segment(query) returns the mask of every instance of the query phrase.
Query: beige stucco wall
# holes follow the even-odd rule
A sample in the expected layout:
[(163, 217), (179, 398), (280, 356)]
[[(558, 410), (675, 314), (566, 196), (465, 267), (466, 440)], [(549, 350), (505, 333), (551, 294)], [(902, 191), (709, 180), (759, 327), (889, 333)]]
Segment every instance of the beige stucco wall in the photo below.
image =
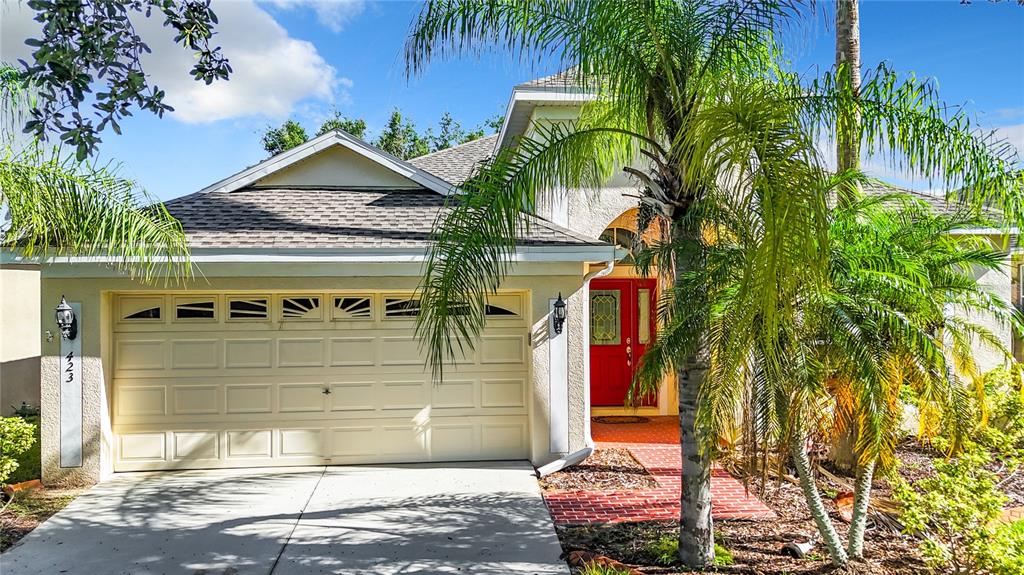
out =
[[(976, 275), (980, 284), (992, 294), (1011, 304), (1016, 303), (1012, 279), (1012, 257), (1010, 253), (1006, 253), (1000, 270), (979, 270)], [(970, 319), (990, 330), (1012, 352), (1014, 338), (1011, 326), (1005, 323), (997, 321), (993, 316), (975, 314)], [(998, 368), (1005, 365), (1005, 358), (1001, 352), (979, 342), (975, 346), (975, 359), (982, 373)], [(996, 246), (1001, 248), (1006, 244), (1003, 237), (992, 236), (988, 239)]]
[(40, 314), (40, 272), (38, 266), (5, 265), (0, 266), (0, 415), (8, 415), (14, 407), (18, 407), (24, 402), (31, 406), (38, 406), (40, 402), (39, 374), (40, 336), (38, 318)]
[(419, 188), (418, 184), (340, 145), (335, 145), (289, 167), (259, 180), (255, 185), (266, 186), (349, 187)]
[[(58, 300), (65, 293), (69, 302), (81, 302), (81, 332), (83, 351), (83, 432), (86, 445), (82, 469), (63, 469), (59, 468), (59, 382), (57, 378), (59, 346), (58, 340), (42, 343), (43, 477), (45, 483), (91, 483), (99, 481), (111, 472), (113, 438), (110, 430), (111, 360), (109, 346), (112, 336), (109, 318), (112, 292), (142, 290), (167, 291), (168, 285), (143, 286), (127, 278), (113, 277), (92, 279), (48, 277), (42, 280), (42, 301)], [(547, 317), (548, 301), (560, 292), (567, 298), (569, 309), (566, 331), (569, 347), (570, 447), (573, 451), (584, 446), (583, 373), (583, 355), (585, 347), (581, 309), (583, 276), (583, 264), (536, 265), (543, 275), (515, 275), (506, 280), (503, 289), (528, 290), (531, 314), (531, 404), (530, 429), (533, 463), (540, 466), (560, 456), (549, 452), (549, 418)], [(322, 275), (332, 269), (340, 271), (344, 263), (327, 267), (319, 265), (316, 270), (293, 265), (287, 277), (209, 277), (191, 282), (185, 288), (200, 291), (233, 290), (414, 290), (419, 276), (374, 276), (334, 277)], [(47, 330), (52, 320), (50, 314), (41, 313), (36, 324)], [(215, 273), (218, 268), (210, 267), (205, 274)]]

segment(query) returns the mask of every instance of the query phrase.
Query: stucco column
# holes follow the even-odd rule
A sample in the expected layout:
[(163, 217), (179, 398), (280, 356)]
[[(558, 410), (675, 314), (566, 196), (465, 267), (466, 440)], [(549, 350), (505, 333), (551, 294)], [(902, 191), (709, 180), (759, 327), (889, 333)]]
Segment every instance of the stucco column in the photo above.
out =
[[(103, 293), (88, 290), (76, 295), (73, 289), (60, 293), (43, 281), (39, 324), (42, 337), (42, 354), (40, 367), (42, 478), (46, 485), (72, 484), (85, 485), (99, 482), (112, 471), (110, 418), (106, 380), (104, 373), (105, 340), (107, 325)], [(82, 451), (81, 466), (61, 467), (61, 411), (60, 335), (55, 323), (53, 310), (63, 294), (70, 303), (80, 304), (79, 331), (82, 348), (82, 386), (81, 405)], [(79, 405), (65, 411), (65, 417), (78, 411)], [(52, 335), (52, 339), (46, 336), (48, 330)]]

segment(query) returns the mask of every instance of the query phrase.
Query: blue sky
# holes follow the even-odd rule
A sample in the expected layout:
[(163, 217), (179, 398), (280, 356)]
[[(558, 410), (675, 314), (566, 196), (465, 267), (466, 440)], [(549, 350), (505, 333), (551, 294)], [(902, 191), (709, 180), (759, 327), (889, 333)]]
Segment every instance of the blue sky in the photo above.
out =
[[(254, 4), (247, 0), (213, 1), (221, 20), (220, 41), (237, 72), (228, 85), (205, 91), (187, 78), (188, 56), (169, 44), (157, 23), (143, 23), (139, 29), (148, 34), (155, 54), (144, 63), (178, 110), (160, 120), (144, 112), (122, 124), (124, 135), (105, 133), (101, 158), (123, 162), (123, 172), (164, 200), (189, 193), (265, 158), (258, 136), (260, 129), (292, 116), (312, 130), (335, 109), (348, 116), (366, 118), (372, 137), (396, 106), (422, 127), (435, 124), (443, 112), (449, 111), (466, 127), (473, 127), (494, 114), (503, 113), (512, 85), (555, 70), (530, 68), (500, 54), (433, 64), (421, 78), (405, 79), (402, 50), (410, 22), (420, 7), (413, 2), (371, 1), (317, 3), (306, 0), (271, 0)], [(900, 71), (938, 79), (942, 98), (951, 103), (967, 103), (983, 122), (1024, 148), (1024, 9), (1013, 2), (994, 4), (979, 0), (965, 7), (955, 0), (894, 2), (862, 1), (862, 49), (865, 68), (884, 61)], [(829, 68), (833, 59), (833, 32), (821, 18), (784, 37), (787, 53), (797, 71), (808, 75)], [(33, 23), (4, 1), (2, 58), (9, 61), (23, 50), (13, 39), (32, 31)]]

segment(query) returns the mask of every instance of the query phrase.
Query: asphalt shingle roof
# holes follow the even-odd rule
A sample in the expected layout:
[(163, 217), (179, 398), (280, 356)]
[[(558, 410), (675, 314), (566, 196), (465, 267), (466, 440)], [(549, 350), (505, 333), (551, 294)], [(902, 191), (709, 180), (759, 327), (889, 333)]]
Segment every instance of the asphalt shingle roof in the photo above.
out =
[(516, 85), (515, 88), (572, 88), (577, 87), (577, 83), (576, 72), (574, 67), (554, 74), (535, 79)]
[[(926, 203), (935, 214), (951, 215), (971, 209), (969, 207), (947, 199), (946, 197), (903, 188), (871, 183), (863, 186), (864, 193), (868, 195), (903, 194)], [(993, 225), (999, 225), (1003, 219), (997, 210), (987, 209), (982, 212), (984, 216), (992, 221)], [(882, 202), (894, 207), (899, 202), (894, 200)]]
[[(322, 248), (423, 248), (428, 246), (432, 225), (446, 198), (430, 190), (372, 190), (244, 188), (236, 191), (195, 194), (167, 202), (166, 206), (170, 213), (181, 221), (192, 248), (265, 248), (269, 249)], [(540, 219), (533, 219), (527, 236), (520, 239), (520, 245), (529, 246), (607, 245)]]
[(470, 142), (411, 159), (409, 163), (438, 177), (454, 185), (462, 184), (471, 176), (474, 168), (492, 155), (498, 135), (494, 134)]

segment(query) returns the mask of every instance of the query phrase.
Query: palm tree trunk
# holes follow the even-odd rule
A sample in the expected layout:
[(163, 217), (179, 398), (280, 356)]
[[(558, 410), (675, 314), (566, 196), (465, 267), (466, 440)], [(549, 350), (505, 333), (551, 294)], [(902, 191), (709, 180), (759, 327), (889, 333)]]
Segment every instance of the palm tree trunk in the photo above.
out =
[[(711, 508), (711, 468), (710, 449), (705, 449), (702, 444), (703, 438), (698, 427), (698, 411), (700, 392), (708, 365), (708, 353), (705, 345), (700, 344), (694, 354), (682, 362), (683, 368), (677, 371), (678, 405), (680, 429), (681, 473), (679, 556), (682, 563), (690, 568), (699, 570), (711, 567), (714, 561), (714, 541)], [(675, 282), (679, 282), (683, 272), (703, 263), (697, 249), (677, 257), (675, 269)], [(687, 226), (678, 223), (672, 227), (675, 237), (687, 237), (694, 246), (698, 245), (699, 226)]]
[[(859, 0), (837, 0), (836, 8), (835, 66), (845, 65), (845, 80), (854, 96), (859, 96), (861, 81), (861, 71), (859, 15)], [(837, 172), (860, 169), (860, 109), (853, 101), (848, 108), (839, 111), (836, 124)], [(849, 428), (838, 436), (831, 447), (829, 459), (841, 469), (852, 471), (856, 465), (853, 449), (856, 433), (856, 424), (852, 423)], [(836, 198), (838, 205), (847, 205), (860, 194), (857, 185), (841, 186), (837, 191)]]
[(833, 564), (838, 567), (844, 567), (848, 562), (848, 556), (824, 506), (823, 500), (812, 475), (810, 460), (806, 450), (806, 438), (801, 433), (795, 433), (790, 446), (791, 455), (795, 464), (800, 485), (804, 493), (812, 517), (827, 547)]
[(714, 546), (710, 481), (711, 463), (708, 449), (703, 449), (697, 427), (697, 416), (699, 391), (707, 366), (704, 360), (705, 354), (699, 354), (686, 360), (686, 367), (677, 374), (678, 385), (680, 434), (682, 465), (682, 481), (680, 519), (679, 550), (680, 559), (684, 565), (694, 569), (701, 569), (712, 566), (714, 559)]
[(860, 559), (863, 555), (864, 539), (874, 470), (876, 465), (876, 461), (872, 461), (866, 465), (858, 466), (854, 490), (854, 502), (850, 529), (848, 536), (848, 555), (852, 558)]
[[(846, 79), (854, 96), (858, 96), (861, 84), (861, 71), (859, 20), (859, 9), (858, 0), (838, 0), (836, 7), (836, 29), (835, 60), (836, 66), (845, 65)], [(854, 105), (842, 112), (840, 120), (837, 124), (837, 171), (859, 168), (860, 150), (859, 125), (860, 113), (858, 106)]]

